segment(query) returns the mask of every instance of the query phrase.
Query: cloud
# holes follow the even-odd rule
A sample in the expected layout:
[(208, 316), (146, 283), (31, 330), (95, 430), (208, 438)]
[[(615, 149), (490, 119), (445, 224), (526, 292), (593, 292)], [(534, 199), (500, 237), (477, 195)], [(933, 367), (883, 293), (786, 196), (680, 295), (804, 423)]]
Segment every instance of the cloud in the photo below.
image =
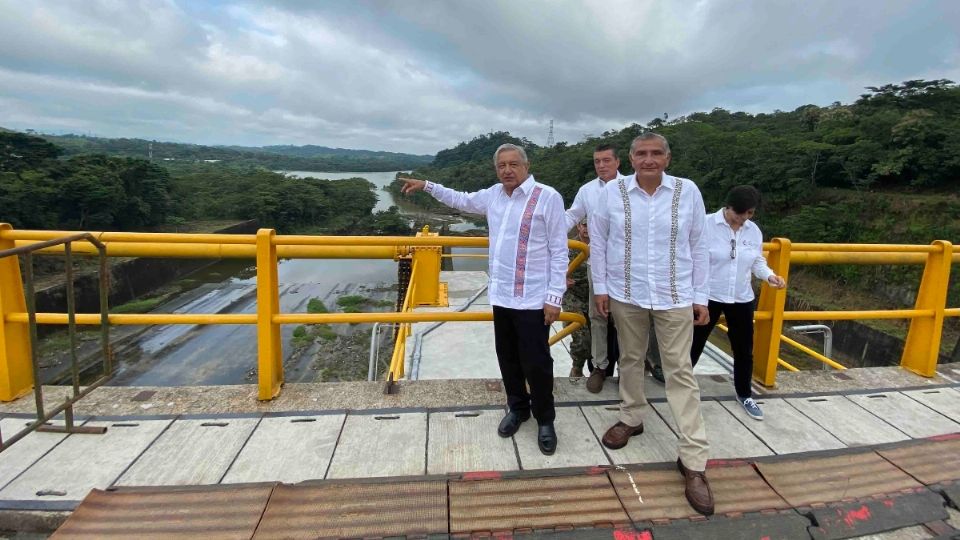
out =
[(550, 118), (555, 120), (557, 140), (572, 140), (667, 114), (672, 116), (718, 107), (756, 112), (855, 99), (863, 87), (915, 78), (960, 78), (960, 16), (950, 0), (915, 3), (887, 0), (862, 3), (813, 0), (800, 4), (767, 1), (701, 0), (694, 3), (622, 0), (486, 1), (363, 1), (346, 3), (281, 0), (266, 3), (224, 0), (215, 2), (98, 0), (31, 3), (0, 0), (0, 116), (5, 127), (91, 132), (106, 136), (131, 136), (212, 144), (308, 144), (430, 153), (488, 131), (507, 130), (542, 144)]

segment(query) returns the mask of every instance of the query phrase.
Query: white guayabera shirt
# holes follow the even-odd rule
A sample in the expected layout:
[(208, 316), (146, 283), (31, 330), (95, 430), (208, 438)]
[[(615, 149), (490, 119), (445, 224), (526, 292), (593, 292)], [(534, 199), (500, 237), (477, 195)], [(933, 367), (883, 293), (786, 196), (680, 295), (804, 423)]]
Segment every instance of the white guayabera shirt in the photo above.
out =
[(767, 264), (762, 252), (762, 234), (758, 226), (748, 219), (735, 233), (725, 219), (722, 208), (717, 212), (707, 216), (706, 235), (710, 253), (710, 266), (709, 299), (720, 303), (744, 303), (754, 300), (754, 293), (751, 284), (751, 272), (758, 278), (765, 281), (775, 273)]
[(620, 181), (624, 177), (618, 172), (616, 177), (607, 182), (605, 182), (598, 177), (582, 186), (579, 189), (571, 206), (566, 212), (566, 222), (567, 230), (569, 230), (586, 217), (590, 216), (596, 211), (599, 197), (607, 183)]
[(428, 181), (424, 189), (443, 204), (467, 212), (486, 215), (489, 229), (489, 298), (492, 305), (515, 309), (542, 309), (545, 303), (560, 308), (566, 287), (566, 273), (569, 260), (566, 233), (564, 226), (564, 204), (561, 195), (551, 187), (538, 183), (531, 175), (508, 196), (500, 183), (472, 194), (461, 192)]
[(656, 310), (686, 307), (696, 304), (706, 305), (708, 297), (709, 255), (705, 233), (706, 214), (702, 197), (696, 184), (690, 180), (663, 174), (660, 185), (651, 196), (638, 186), (635, 174), (607, 184), (598, 200), (598, 210), (589, 219), (591, 266), (595, 294), (606, 294), (618, 301)]

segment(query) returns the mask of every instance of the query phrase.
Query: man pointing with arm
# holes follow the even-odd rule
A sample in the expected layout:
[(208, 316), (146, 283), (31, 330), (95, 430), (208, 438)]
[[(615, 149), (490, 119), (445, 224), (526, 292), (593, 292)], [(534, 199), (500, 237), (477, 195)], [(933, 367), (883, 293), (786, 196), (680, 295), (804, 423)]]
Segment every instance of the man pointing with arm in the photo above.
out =
[(524, 148), (511, 144), (503, 144), (495, 151), (494, 162), (500, 184), (472, 193), (457, 192), (437, 183), (410, 178), (404, 179), (403, 194), (424, 190), (440, 202), (457, 209), (486, 216), (489, 227), (489, 282), (488, 293), (493, 310), (496, 351), (509, 409), (498, 428), (500, 437), (511, 437), (532, 414), (538, 423), (538, 445), (542, 453), (550, 455), (556, 451), (557, 437), (553, 424), (555, 417), (553, 391), (553, 362), (548, 345), (549, 325), (556, 321), (561, 311), (562, 297), (565, 291), (568, 256), (563, 198), (553, 188), (537, 182), (529, 172), (529, 164)]

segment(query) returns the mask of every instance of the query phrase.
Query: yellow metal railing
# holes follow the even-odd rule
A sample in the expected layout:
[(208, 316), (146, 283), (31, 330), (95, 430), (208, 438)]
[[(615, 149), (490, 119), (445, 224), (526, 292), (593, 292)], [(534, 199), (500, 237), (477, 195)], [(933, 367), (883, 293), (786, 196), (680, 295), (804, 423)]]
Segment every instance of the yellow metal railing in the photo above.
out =
[(925, 265), (915, 304), (913, 309), (829, 311), (784, 311), (787, 289), (774, 289), (763, 283), (755, 315), (754, 350), (754, 377), (768, 387), (775, 383), (781, 341), (797, 347), (819, 360), (839, 369), (844, 368), (840, 364), (782, 335), (783, 321), (887, 319), (910, 319), (910, 325), (900, 363), (901, 367), (926, 377), (934, 377), (939, 356), (944, 318), (960, 316), (960, 308), (946, 308), (951, 264), (960, 261), (960, 250), (947, 241), (938, 240), (928, 245), (869, 244), (831, 244), (791, 243), (788, 239), (776, 238), (764, 245), (769, 266), (780, 276), (787, 278), (792, 264), (802, 265), (847, 264), (865, 265), (870, 264)]
[[(400, 236), (367, 237), (357, 236), (319, 237), (315, 236), (277, 235), (270, 229), (262, 229), (255, 235), (141, 233), (93, 232), (87, 234), (104, 246), (107, 257), (255, 258), (257, 266), (257, 312), (253, 314), (108, 314), (109, 325), (205, 324), (251, 324), (257, 326), (258, 366), (258, 399), (268, 400), (277, 396), (283, 383), (281, 324), (398, 323), (407, 327), (416, 322), (467, 321), (492, 320), (491, 313), (408, 312), (344, 313), (279, 313), (278, 261), (282, 258), (317, 258), (390, 259), (413, 258), (419, 280), (409, 286), (405, 309), (440, 301), (439, 262), (441, 247), (488, 247), (488, 239), (476, 237), (440, 237), (425, 230), (418, 237)], [(0, 266), (0, 401), (9, 401), (30, 390), (34, 380), (26, 329), (31, 316), (26, 312), (18, 265), (12, 258), (11, 263)], [(76, 232), (17, 230), (0, 223), (0, 248), (22, 247), (71, 235)], [(68, 324), (71, 318), (65, 313), (35, 313), (36, 324)], [(569, 323), (562, 334), (567, 335), (586, 323), (581, 314), (563, 313), (560, 319)], [(73, 319), (79, 325), (101, 325), (101, 314), (77, 313)], [(68, 249), (75, 255), (100, 255), (90, 244), (73, 242)], [(586, 259), (587, 245), (571, 240), (569, 246), (581, 251), (570, 264), (570, 271)], [(35, 250), (37, 254), (64, 254), (64, 245)]]
[[(415, 237), (305, 236), (277, 234), (266, 228), (253, 235), (140, 233), (95, 232), (90, 234), (106, 247), (106, 257), (254, 258), (257, 262), (257, 312), (253, 314), (109, 314), (110, 325), (191, 324), (256, 324), (258, 329), (259, 399), (271, 399), (277, 395), (283, 382), (280, 325), (289, 324), (398, 322), (401, 326), (389, 376), (403, 377), (403, 337), (409, 335), (411, 322), (490, 321), (491, 313), (467, 312), (411, 312), (417, 305), (437, 305), (443, 292), (438, 280), (442, 247), (488, 247), (487, 237), (440, 237), (426, 231)], [(787, 290), (762, 286), (755, 317), (754, 350), (754, 377), (767, 386), (774, 385), (781, 343), (792, 343), (781, 335), (784, 321), (904, 318), (911, 320), (900, 366), (927, 377), (935, 375), (945, 317), (960, 317), (960, 308), (946, 306), (951, 263), (960, 260), (960, 251), (947, 241), (936, 241), (929, 245), (847, 244), (792, 244), (788, 239), (777, 238), (764, 245), (771, 269), (787, 279), (791, 265), (842, 264), (924, 264), (924, 269), (914, 309), (831, 311), (784, 311)], [(280, 258), (409, 259), (416, 261), (416, 280), (411, 284), (400, 313), (280, 313), (277, 265)], [(0, 265), (0, 400), (8, 400), (25, 391), (22, 380), (33, 380), (29, 357), (24, 357), (22, 340), (29, 317), (22, 307), (22, 290), (13, 284), (21, 283), (17, 264)], [(76, 232), (15, 230), (0, 224), (0, 245), (10, 249), (68, 236)], [(555, 342), (586, 323), (581, 314), (563, 313), (559, 320), (569, 323), (551, 340)], [(36, 313), (37, 324), (69, 324), (67, 313)], [(580, 251), (569, 266), (571, 270), (584, 261), (588, 253), (585, 244), (570, 240), (570, 247)], [(69, 245), (73, 255), (98, 255), (89, 243), (75, 242)], [(101, 323), (100, 314), (75, 314), (75, 324), (92, 325)], [(39, 249), (36, 253), (63, 254), (64, 245)]]

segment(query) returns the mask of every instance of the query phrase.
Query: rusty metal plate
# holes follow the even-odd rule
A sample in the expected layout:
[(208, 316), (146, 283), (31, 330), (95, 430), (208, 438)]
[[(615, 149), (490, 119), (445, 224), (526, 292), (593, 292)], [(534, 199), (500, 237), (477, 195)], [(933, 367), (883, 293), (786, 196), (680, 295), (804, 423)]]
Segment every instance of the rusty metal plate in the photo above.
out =
[(79, 506), (51, 538), (64, 539), (124, 539), (135, 538), (139, 540), (192, 538), (217, 539), (248, 539), (253, 535), (275, 484), (258, 485), (137, 488), (120, 488), (115, 491), (92, 490)]
[[(684, 494), (684, 481), (677, 469), (645, 469), (641, 467), (617, 468), (609, 472), (620, 499), (632, 520), (638, 522), (665, 519), (678, 519), (700, 515), (689, 506)], [(786, 509), (790, 506), (767, 485), (751, 465), (742, 461), (718, 466), (712, 466), (707, 469), (707, 477), (715, 499), (715, 513), (719, 515), (770, 510)]]
[[(638, 522), (665, 519), (677, 519), (699, 515), (689, 505), (685, 498), (682, 477), (677, 469), (645, 469), (637, 467), (618, 467), (608, 473), (623, 504), (633, 521)], [(708, 480), (712, 481), (712, 475), (708, 471)]]
[(539, 528), (612, 526), (629, 524), (628, 518), (605, 474), (579, 476), (477, 481), (451, 481), (449, 486), (450, 534), (481, 532), (508, 531)]
[(954, 439), (923, 443), (885, 450), (879, 450), (876, 452), (921, 482), (928, 485), (951, 480), (960, 480), (960, 437)]
[(276, 488), (254, 538), (261, 539), (354, 538), (427, 535), (447, 532), (447, 490), (445, 481), (386, 483), (343, 482), (293, 485), (281, 485)]
[(902, 490), (923, 487), (917, 481), (873, 452), (838, 455), (833, 457), (799, 459), (755, 464), (760, 472), (773, 489), (789, 503), (796, 507), (819, 503), (835, 502), (881, 494), (895, 493)]

